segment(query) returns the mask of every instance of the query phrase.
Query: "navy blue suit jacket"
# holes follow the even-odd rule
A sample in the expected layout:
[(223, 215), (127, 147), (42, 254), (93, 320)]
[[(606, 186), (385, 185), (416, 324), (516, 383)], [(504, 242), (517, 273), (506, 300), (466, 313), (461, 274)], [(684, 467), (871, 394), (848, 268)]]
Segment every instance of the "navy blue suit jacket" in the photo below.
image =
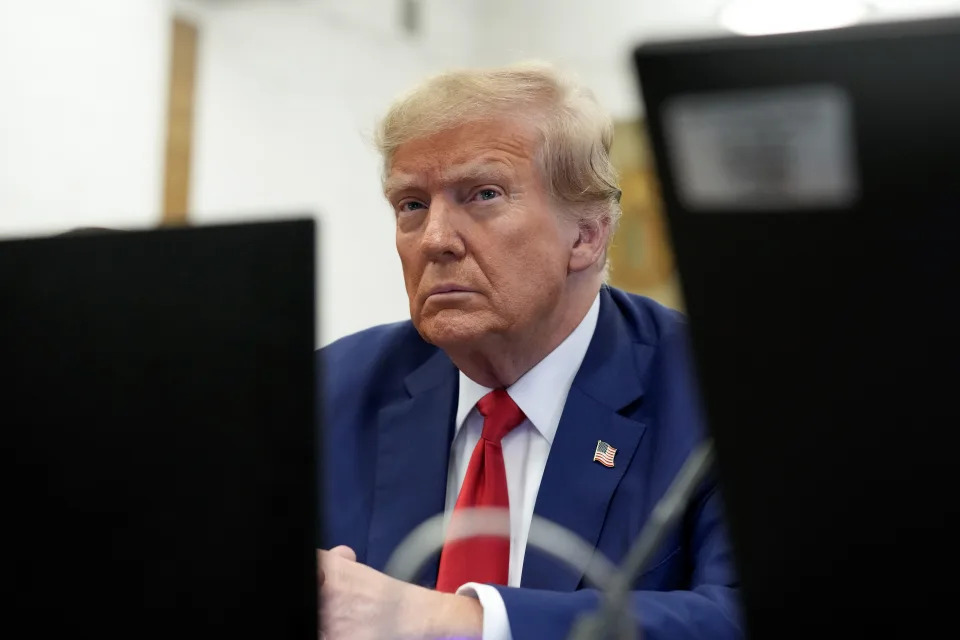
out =
[[(597, 328), (568, 396), (540, 485), (534, 513), (569, 528), (619, 565), (652, 510), (704, 432), (683, 317), (645, 298), (606, 287), (602, 288)], [(357, 560), (382, 571), (394, 548), (422, 521), (444, 511), (448, 464), (457, 403), (458, 371), (444, 352), (422, 340), (410, 321), (377, 327), (343, 338), (320, 351), (324, 414), (324, 526), (326, 547), (347, 544), (357, 552)], [(632, 599), (644, 640), (741, 637), (736, 576), (714, 479), (700, 489), (676, 531), (672, 532), (636, 584)], [(520, 588), (497, 587), (504, 599), (514, 640), (564, 638), (578, 614), (598, 606), (598, 592), (585, 588), (582, 575), (534, 549), (527, 549)], [(613, 469), (591, 461), (598, 439), (618, 449)], [(426, 587), (435, 584), (437, 565), (435, 561), (420, 580)]]

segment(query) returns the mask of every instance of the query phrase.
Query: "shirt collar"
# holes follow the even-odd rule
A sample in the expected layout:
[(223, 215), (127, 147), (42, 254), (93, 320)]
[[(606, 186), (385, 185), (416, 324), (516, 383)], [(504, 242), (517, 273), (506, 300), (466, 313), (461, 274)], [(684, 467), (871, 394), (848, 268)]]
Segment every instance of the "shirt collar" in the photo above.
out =
[[(548, 442), (552, 444), (570, 388), (584, 358), (594, 333), (599, 313), (600, 296), (599, 292), (587, 313), (573, 332), (550, 353), (506, 390), (509, 395), (525, 414), (527, 418)], [(479, 385), (460, 371), (457, 414), (455, 426), (455, 438), (478, 401), (492, 389)]]

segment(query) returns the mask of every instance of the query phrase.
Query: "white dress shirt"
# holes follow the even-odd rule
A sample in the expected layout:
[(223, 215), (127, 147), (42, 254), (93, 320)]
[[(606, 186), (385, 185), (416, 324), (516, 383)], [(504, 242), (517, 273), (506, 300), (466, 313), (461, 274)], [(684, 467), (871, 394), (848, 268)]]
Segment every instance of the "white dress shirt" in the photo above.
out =
[[(509, 501), (510, 543), (508, 586), (515, 587), (520, 585), (526, 545), (539, 488), (550, 450), (570, 388), (583, 360), (596, 327), (599, 310), (599, 293), (588, 312), (574, 331), (548, 355), (506, 390), (527, 418), (503, 438), (502, 445)], [(476, 408), (476, 403), (491, 390), (476, 383), (461, 372), (459, 376), (458, 407), (447, 482), (446, 509), (447, 518), (452, 513), (473, 451), (482, 434), (483, 418)], [(459, 588), (457, 593), (477, 597), (483, 608), (483, 640), (512, 640), (505, 604), (497, 590), (488, 585), (469, 583)]]

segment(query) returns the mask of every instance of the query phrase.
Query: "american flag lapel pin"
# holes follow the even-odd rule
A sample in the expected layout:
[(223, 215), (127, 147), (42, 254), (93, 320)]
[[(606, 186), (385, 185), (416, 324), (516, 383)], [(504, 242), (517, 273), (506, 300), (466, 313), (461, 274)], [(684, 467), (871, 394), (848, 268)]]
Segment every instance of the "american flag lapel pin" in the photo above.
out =
[(618, 450), (602, 440), (598, 440), (594, 454), (593, 461), (598, 462), (609, 468), (614, 468), (614, 457)]

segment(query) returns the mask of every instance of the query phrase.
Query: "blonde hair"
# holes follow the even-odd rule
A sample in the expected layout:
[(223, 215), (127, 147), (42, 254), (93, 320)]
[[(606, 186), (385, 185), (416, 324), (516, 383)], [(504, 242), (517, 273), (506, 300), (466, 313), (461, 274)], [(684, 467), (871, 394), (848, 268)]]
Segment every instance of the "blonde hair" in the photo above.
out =
[(599, 105), (591, 92), (572, 77), (545, 63), (527, 62), (497, 68), (455, 70), (431, 77), (395, 102), (380, 123), (376, 133), (375, 142), (383, 157), (384, 178), (389, 172), (393, 154), (402, 144), (472, 121), (505, 116), (532, 116), (541, 136), (538, 159), (544, 180), (551, 194), (563, 209), (582, 223), (609, 223), (608, 245), (620, 217), (620, 192), (610, 154), (613, 137), (612, 121)]

